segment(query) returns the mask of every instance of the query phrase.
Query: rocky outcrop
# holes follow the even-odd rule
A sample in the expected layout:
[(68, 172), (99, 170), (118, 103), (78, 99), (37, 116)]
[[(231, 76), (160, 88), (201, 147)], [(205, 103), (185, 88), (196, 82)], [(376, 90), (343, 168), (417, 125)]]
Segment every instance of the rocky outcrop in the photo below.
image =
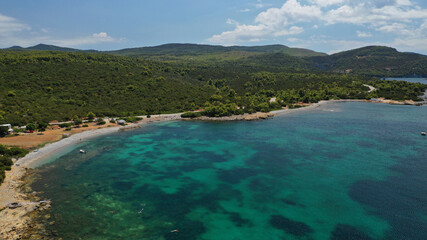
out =
[(250, 114), (236, 115), (220, 117), (208, 117), (204, 116), (196, 118), (190, 119), (183, 119), (186, 120), (192, 120), (211, 121), (246, 121), (261, 120), (270, 118), (274, 116), (274, 114), (272, 113), (268, 113), (258, 112), (256, 113)]
[(38, 232), (43, 229), (43, 225), (35, 223), (33, 216), (35, 214), (40, 214), (51, 207), (50, 201), (41, 201), (33, 202), (23, 201), (21, 202), (15, 202), (7, 204), (5, 208), (0, 211), (0, 239), (6, 239), (10, 240), (21, 239), (37, 239), (34, 234)]

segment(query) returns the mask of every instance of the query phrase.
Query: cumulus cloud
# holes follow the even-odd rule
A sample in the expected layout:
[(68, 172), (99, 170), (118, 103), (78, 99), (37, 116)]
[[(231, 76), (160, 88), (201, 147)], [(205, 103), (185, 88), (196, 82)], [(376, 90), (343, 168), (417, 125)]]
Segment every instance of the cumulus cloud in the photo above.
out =
[(209, 39), (210, 42), (224, 44), (233, 44), (244, 41), (251, 42), (261, 41), (267, 38), (290, 35), (295, 35), (303, 32), (304, 31), (303, 27), (294, 25), (293, 23), (306, 22), (321, 16), (321, 11), (319, 7), (315, 6), (309, 6), (300, 4), (297, 0), (289, 0), (280, 8), (271, 8), (259, 14), (258, 15), (255, 20), (255, 24), (243, 24), (237, 23), (235, 29), (231, 31), (227, 31), (217, 35), (215, 35)]
[[(235, 44), (241, 42), (246, 42), (261, 41), (279, 36), (296, 35), (304, 32), (303, 25), (308, 22), (312, 25), (314, 29), (318, 28), (320, 23), (327, 26), (338, 24), (348, 24), (363, 27), (383, 33), (391, 33), (405, 35), (410, 31), (416, 30), (408, 27), (417, 28), (421, 28), (420, 24), (424, 24), (427, 17), (427, 9), (421, 7), (411, 0), (361, 0), (357, 1), (347, 0), (286, 0), (280, 8), (270, 8), (263, 11), (258, 14), (251, 24), (236, 24), (235, 29), (217, 34), (211, 37), (208, 41), (216, 43), (227, 44)], [(373, 33), (361, 31), (356, 33), (359, 38), (364, 38), (371, 37)], [(418, 37), (421, 35), (416, 31)], [(412, 37), (417, 38), (412, 33)]]

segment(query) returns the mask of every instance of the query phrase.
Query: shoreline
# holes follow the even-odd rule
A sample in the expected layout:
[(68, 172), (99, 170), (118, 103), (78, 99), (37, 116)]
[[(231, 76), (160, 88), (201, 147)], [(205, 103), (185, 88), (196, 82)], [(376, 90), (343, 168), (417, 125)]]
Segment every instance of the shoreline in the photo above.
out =
[[(84, 131), (45, 145), (37, 150), (29, 153), (24, 157), (16, 160), (10, 171), (6, 171), (6, 177), (4, 181), (0, 186), (0, 239), (5, 239), (12, 240), (32, 237), (32, 235), (36, 236), (40, 236), (40, 239), (47, 239), (39, 234), (44, 232), (42, 224), (37, 223), (37, 217), (43, 214), (44, 211), (50, 208), (50, 200), (38, 199), (37, 193), (33, 192), (29, 187), (30, 182), (26, 179), (32, 169), (38, 166), (42, 161), (58, 155), (66, 154), (68, 148), (75, 146), (84, 141), (94, 138), (118, 132), (142, 127), (150, 123), (158, 122), (171, 121), (181, 119), (181, 113), (171, 114), (153, 115), (138, 122), (123, 126), (116, 126)], [(11, 206), (12, 203), (16, 203), (18, 207)]]
[[(144, 117), (142, 121), (123, 126), (116, 126), (84, 131), (45, 145), (36, 151), (32, 151), (24, 157), (16, 160), (11, 170), (6, 172), (6, 179), (0, 187), (0, 239), (21, 239), (29, 230), (34, 232), (39, 228), (41, 231), (43, 227), (36, 223), (35, 216), (40, 214), (51, 206), (49, 200), (41, 201), (36, 197), (34, 193), (30, 193), (27, 182), (23, 179), (28, 175), (30, 169), (40, 166), (43, 160), (47, 160), (53, 156), (59, 156), (67, 153), (67, 149), (84, 141), (94, 138), (118, 132), (142, 127), (150, 123), (180, 120), (211, 121), (246, 121), (267, 119), (276, 116), (315, 109), (326, 104), (338, 102), (360, 102), (383, 103), (403, 105), (418, 105), (412, 101), (400, 102), (380, 99), (376, 100), (344, 99), (338, 100), (322, 100), (317, 103), (313, 103), (305, 107), (290, 109), (284, 109), (273, 111), (266, 113), (257, 113), (216, 118), (186, 119), (181, 118), (182, 113), (170, 114), (153, 115), (149, 118)], [(7, 207), (11, 203), (19, 203), (22, 207), (14, 208)]]

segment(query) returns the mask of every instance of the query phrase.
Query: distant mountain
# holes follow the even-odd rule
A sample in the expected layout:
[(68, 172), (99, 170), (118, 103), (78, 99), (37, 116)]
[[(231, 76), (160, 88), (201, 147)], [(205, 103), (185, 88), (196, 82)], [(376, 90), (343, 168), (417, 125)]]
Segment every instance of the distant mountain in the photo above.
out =
[(353, 73), (366, 75), (383, 77), (388, 76), (427, 76), (427, 56), (419, 54), (413, 53), (399, 52), (393, 48), (381, 46), (370, 46), (361, 48), (342, 52), (326, 56), (306, 58), (311, 61), (320, 69), (345, 73)]
[(25, 49), (19, 46), (11, 46), (13, 47), (5, 48), (7, 50), (21, 50)]
[(327, 54), (316, 52), (311, 50), (298, 48), (292, 48), (282, 45), (253, 46), (229, 46), (231, 47), (209, 45), (193, 44), (167, 44), (163, 45), (151, 47), (131, 48), (114, 51), (105, 52), (111, 54), (125, 56), (143, 56), (174, 55), (178, 56), (189, 55), (199, 55), (219, 53), (233, 52), (237, 51), (244, 52), (271, 53), (283, 53), (288, 54), (292, 56), (324, 56)]
[(26, 51), (24, 50), (35, 51), (52, 51), (71, 52), (99, 52), (95, 50), (83, 50), (71, 48), (55, 46), (56, 45), (39, 44), (34, 46), (24, 48), (20, 46), (13, 46), (9, 48), (5, 48), (4, 50), (21, 50)]
[(221, 62), (230, 62), (261, 65), (263, 64), (274, 67), (281, 67), (300, 68), (314, 70), (332, 71), (342, 73), (352, 73), (371, 76), (385, 77), (390, 76), (427, 76), (427, 56), (415, 53), (399, 52), (393, 48), (381, 46), (370, 46), (329, 55), (302, 48), (292, 48), (282, 45), (250, 46), (232, 46), (228, 47), (222, 46), (195, 44), (175, 44), (177, 43), (150, 47), (130, 48), (112, 51), (81, 50), (72, 48), (68, 48), (51, 45), (41, 44), (32, 47), (24, 48), (17, 46), (10, 47), (4, 50), (23, 51), (37, 50), (71, 52), (78, 52), (101, 53), (120, 56), (143, 57), (149, 59), (161, 61), (189, 62), (198, 63), (203, 61), (208, 63)]

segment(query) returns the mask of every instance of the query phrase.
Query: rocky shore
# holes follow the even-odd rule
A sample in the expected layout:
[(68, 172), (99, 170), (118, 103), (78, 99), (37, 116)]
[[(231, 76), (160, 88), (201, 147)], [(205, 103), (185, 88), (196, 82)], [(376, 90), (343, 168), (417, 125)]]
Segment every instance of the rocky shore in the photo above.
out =
[(40, 216), (44, 216), (44, 219), (49, 220), (50, 216), (44, 212), (51, 207), (49, 200), (42, 200), (28, 187), (29, 183), (25, 178), (30, 170), (24, 167), (15, 166), (12, 171), (7, 172), (7, 177), (4, 183), (0, 187), (0, 239), (14, 240), (23, 239), (48, 239), (45, 233), (43, 224), (39, 223), (36, 219)]
[(189, 120), (208, 121), (250, 121), (267, 119), (272, 117), (275, 115), (272, 113), (257, 112), (257, 113), (250, 114), (236, 115), (220, 117), (211, 117), (203, 116), (191, 119), (182, 119), (185, 120)]

